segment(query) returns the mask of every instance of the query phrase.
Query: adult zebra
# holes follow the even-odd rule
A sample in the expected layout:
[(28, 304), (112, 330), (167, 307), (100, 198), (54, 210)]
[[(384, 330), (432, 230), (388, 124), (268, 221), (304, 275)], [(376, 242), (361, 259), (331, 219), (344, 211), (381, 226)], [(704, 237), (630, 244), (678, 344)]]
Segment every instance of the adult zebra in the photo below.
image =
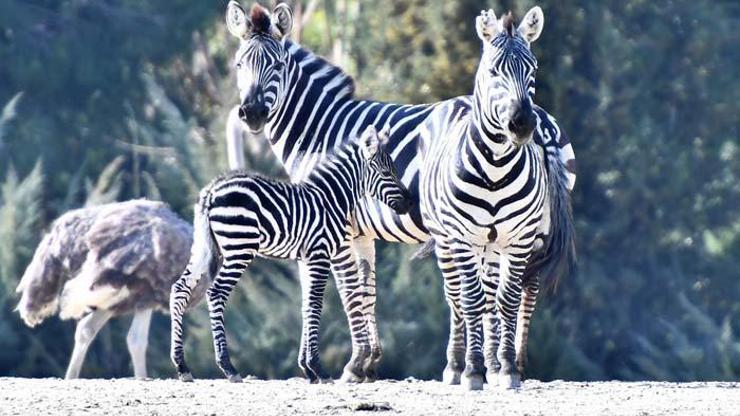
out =
[(290, 259), (301, 259), (300, 278), (302, 289), (303, 329), (298, 363), (311, 383), (322, 380), (318, 350), (319, 326), (325, 288), (330, 270), (333, 272), (350, 325), (353, 348), (363, 354), (350, 362), (344, 374), (363, 375), (362, 366), (370, 353), (362, 307), (362, 292), (357, 290), (359, 286), (356, 259), (351, 249), (351, 219), (356, 203), (366, 196), (374, 198), (399, 213), (406, 213), (411, 204), (407, 189), (398, 181), (392, 160), (383, 148), (385, 136), (380, 137), (370, 125), (359, 140), (347, 142), (320, 164), (305, 180), (293, 185), (235, 171), (216, 179), (201, 192), (194, 219), (194, 239), (190, 261), (182, 276), (173, 284), (170, 299), (171, 323), (171, 357), (181, 380), (192, 381), (192, 376), (184, 360), (182, 318), (191, 293), (204, 274), (211, 278), (220, 262), (219, 270), (207, 291), (207, 297), (217, 364), (231, 382), (240, 382), (241, 378), (229, 359), (223, 316), (226, 301), (235, 284), (256, 255)]
[[(537, 259), (546, 270), (573, 255), (573, 235), (565, 167), (558, 158), (549, 158), (542, 148), (531, 141), (542, 114), (532, 103), (537, 62), (529, 47), (541, 34), (544, 18), (540, 7), (534, 7), (525, 16), (520, 26), (515, 28), (511, 12), (498, 21), (492, 10), (484, 11), (476, 20), (476, 28), (483, 45), (483, 51), (476, 77), (472, 100), (462, 99), (444, 104), (435, 109), (424, 124), (420, 146), (424, 161), (421, 176), (421, 209), (424, 220), (432, 235), (439, 266), (444, 277), (446, 297), (451, 309), (451, 335), (448, 347), (448, 371), (459, 372), (464, 361), (463, 383), (470, 389), (482, 389), (485, 365), (489, 366), (489, 379), (497, 375), (490, 371), (499, 367), (498, 383), (507, 388), (518, 387), (521, 378), (515, 362), (515, 337), (522, 292), (522, 278), (535, 252), (546, 253)], [(487, 304), (484, 282), (492, 288), (500, 320), (501, 342), (496, 355), (489, 353), (484, 361), (484, 313), (488, 313), (487, 340), (495, 340), (499, 321)], [(485, 348), (492, 349), (496, 343), (486, 341)]]
[[(248, 14), (233, 0), (227, 7), (226, 20), (229, 31), (241, 41), (235, 56), (240, 104), (231, 111), (227, 125), (227, 139), (231, 168), (242, 167), (242, 133), (245, 129), (250, 136), (264, 135), (293, 182), (303, 179), (324, 155), (339, 144), (343, 138), (353, 136), (370, 124), (391, 131), (388, 147), (402, 181), (408, 188), (414, 201), (418, 201), (418, 177), (420, 162), (417, 151), (418, 127), (439, 103), (427, 105), (404, 105), (355, 99), (353, 80), (340, 69), (287, 39), (292, 27), (292, 11), (284, 4), (278, 4), (271, 14), (255, 3)], [(353, 249), (360, 262), (361, 281), (365, 283), (366, 294), (364, 308), (373, 353), (365, 368), (367, 380), (372, 380), (382, 353), (375, 317), (375, 249), (373, 240), (380, 239), (393, 242), (416, 243), (427, 241), (429, 237), (416, 204), (409, 214), (400, 216), (372, 200), (364, 199), (356, 208)], [(548, 117), (534, 137), (553, 155), (574, 168), (574, 156), (571, 145), (552, 119)], [(573, 168), (568, 174), (571, 185), (576, 180)]]

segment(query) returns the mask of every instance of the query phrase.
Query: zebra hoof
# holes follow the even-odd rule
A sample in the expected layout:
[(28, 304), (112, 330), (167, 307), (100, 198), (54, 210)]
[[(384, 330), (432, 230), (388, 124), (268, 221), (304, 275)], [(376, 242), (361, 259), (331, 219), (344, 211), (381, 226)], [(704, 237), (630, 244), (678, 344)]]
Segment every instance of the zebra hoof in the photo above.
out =
[(238, 374), (228, 375), (228, 381), (232, 383), (242, 383), (242, 377)]
[(191, 373), (187, 372), (188, 373), (180, 373), (178, 376), (179, 380), (182, 382), (192, 382), (195, 380), (194, 379)]
[(475, 374), (468, 376), (463, 376), (461, 379), (461, 383), (465, 390), (472, 391), (482, 390), (484, 383), (483, 376), (480, 374)]
[(364, 378), (355, 374), (350, 371), (345, 370), (339, 380), (340, 383), (345, 384), (354, 384), (363, 382)]
[(521, 386), (521, 376), (517, 373), (510, 374), (499, 374), (498, 379), (498, 387), (506, 390), (513, 389), (519, 389)]
[(442, 382), (448, 385), (459, 385), (461, 382), (461, 372), (449, 369), (445, 369), (443, 373)]

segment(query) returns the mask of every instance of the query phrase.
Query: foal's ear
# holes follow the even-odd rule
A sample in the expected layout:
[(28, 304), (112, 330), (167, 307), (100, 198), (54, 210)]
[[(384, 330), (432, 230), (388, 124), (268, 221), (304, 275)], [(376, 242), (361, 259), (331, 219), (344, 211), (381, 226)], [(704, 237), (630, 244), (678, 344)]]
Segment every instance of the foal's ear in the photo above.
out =
[(493, 10), (491, 9), (481, 11), (481, 14), (476, 19), (476, 30), (479, 37), (484, 43), (490, 43), (494, 37), (501, 29), (500, 23), (497, 19)]
[(390, 136), (390, 127), (389, 125), (385, 125), (378, 135), (379, 137), (379, 144), (383, 149), (388, 144)]
[(227, 7), (225, 18), (228, 30), (234, 36), (240, 39), (245, 39), (249, 30), (251, 24), (247, 18), (245, 10), (241, 7), (237, 1), (231, 0)]
[(360, 146), (363, 156), (368, 160), (374, 157), (377, 153), (380, 145), (380, 141), (377, 130), (373, 125), (369, 125), (363, 132), (360, 138)]
[(527, 12), (519, 26), (518, 30), (522, 37), (529, 43), (531, 43), (538, 39), (543, 29), (544, 21), (544, 15), (542, 10), (539, 6), (535, 6)]
[(274, 8), (271, 19), (273, 25), (277, 31), (279, 39), (283, 39), (291, 33), (293, 22), (293, 15), (292, 11), (288, 5), (284, 3), (280, 3)]

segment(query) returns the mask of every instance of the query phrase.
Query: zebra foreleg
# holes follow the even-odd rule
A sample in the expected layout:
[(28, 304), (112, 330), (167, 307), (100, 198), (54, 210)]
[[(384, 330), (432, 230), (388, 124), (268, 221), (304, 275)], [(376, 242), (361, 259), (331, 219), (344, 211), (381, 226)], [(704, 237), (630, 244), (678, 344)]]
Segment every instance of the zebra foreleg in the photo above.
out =
[(242, 378), (232, 364), (229, 356), (224, 321), (224, 313), (225, 305), (229, 295), (244, 271), (253, 258), (253, 254), (251, 252), (237, 254), (224, 253), (224, 261), (215, 279), (207, 291), (207, 298), (215, 355), (218, 366), (230, 382), (241, 382)]
[(323, 305), (324, 294), (328, 276), (330, 271), (330, 264), (328, 260), (324, 259), (317, 261), (299, 261), (299, 271), (302, 293), (302, 332), (298, 363), (305, 376), (312, 383), (318, 383), (325, 379), (320, 365), (319, 354), (319, 343), (320, 323)]
[(465, 359), (465, 368), (460, 383), (468, 390), (479, 390), (483, 388), (485, 368), (483, 354), (483, 314), (485, 306), (485, 297), (482, 285), (481, 270), (481, 265), (483, 257), (483, 247), (471, 244), (461, 240), (456, 240), (451, 244), (450, 249), (454, 265), (460, 275), (460, 305), (465, 325), (467, 344)]
[(355, 254), (347, 241), (338, 251), (332, 263), (332, 269), (348, 321), (352, 340), (352, 355), (349, 361), (345, 366), (340, 381), (346, 383), (357, 383), (365, 381), (364, 365), (371, 353), (363, 307), (365, 294), (364, 286), (360, 279)]
[(377, 378), (377, 368), (382, 357), (382, 347), (376, 320), (376, 301), (375, 240), (367, 238), (356, 238), (353, 242), (353, 247), (357, 257), (361, 281), (364, 285), (365, 291), (364, 313), (371, 350), (371, 353), (364, 366), (365, 378), (365, 382), (374, 382)]
[(443, 276), (445, 298), (450, 310), (450, 327), (448, 343), (446, 352), (447, 364), (443, 372), (443, 383), (450, 385), (455, 385), (460, 384), (461, 375), (465, 367), (465, 330), (460, 307), (460, 277), (455, 267), (447, 245), (438, 241), (435, 244), (435, 251), (438, 264)]
[(112, 315), (108, 310), (95, 310), (88, 314), (78, 321), (75, 333), (75, 344), (65, 377), (66, 380), (78, 378), (80, 373), (81, 369), (87, 350), (99, 331), (108, 321)]
[(500, 278), (500, 272), (499, 255), (495, 248), (489, 245), (486, 249), (484, 262), (483, 278), (483, 285), (486, 301), (483, 325), (484, 329), (484, 360), (487, 370), (486, 375), (486, 379), (489, 384), (495, 385), (498, 381), (498, 373), (501, 366), (497, 357), (497, 352), (500, 341), (500, 329), (496, 296)]
[(501, 331), (500, 343), (498, 351), (498, 359), (501, 364), (498, 380), (499, 386), (507, 389), (518, 388), (521, 383), (521, 376), (516, 367), (515, 360), (515, 350), (514, 346), (517, 327), (518, 312), (520, 307), (522, 290), (521, 279), (527, 260), (527, 255), (518, 258), (506, 252), (501, 252), (501, 281), (498, 288), (497, 301), (500, 319)]
[(534, 312), (539, 291), (539, 280), (537, 275), (533, 275), (525, 276), (522, 283), (523, 285), (522, 299), (518, 317), (517, 330), (515, 341), (516, 355), (516, 362), (517, 368), (521, 376), (524, 377), (527, 363), (528, 336), (530, 327), (531, 318)]

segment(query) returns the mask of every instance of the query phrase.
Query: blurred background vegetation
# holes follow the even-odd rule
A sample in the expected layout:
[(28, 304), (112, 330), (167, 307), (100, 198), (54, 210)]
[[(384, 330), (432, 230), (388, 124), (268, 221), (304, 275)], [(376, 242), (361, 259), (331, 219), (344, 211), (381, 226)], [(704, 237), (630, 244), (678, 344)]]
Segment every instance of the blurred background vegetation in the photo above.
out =
[[(541, 379), (597, 379), (726, 380), (740, 378), (740, 142), (738, 132), (740, 110), (739, 53), (740, 2), (729, 0), (685, 0), (597, 2), (586, 0), (542, 1), (546, 29), (533, 48), (539, 60), (537, 102), (556, 116), (573, 141), (579, 168), (574, 200), (580, 265), (553, 293), (543, 294), (532, 327), (529, 376)], [(200, 186), (226, 167), (223, 133), (226, 113), (238, 100), (231, 62), (236, 45), (222, 21), (227, 1), (57, 0), (4, 0), (0, 2), (0, 362), (0, 376), (62, 376), (73, 344), (73, 323), (51, 319), (32, 331), (24, 326), (13, 309), (17, 301), (14, 289), (47, 225), (65, 211), (88, 204), (142, 197), (162, 199), (188, 220)], [(293, 38), (346, 69), (357, 80), (359, 96), (402, 102), (428, 102), (471, 93), (480, 49), (473, 22), (480, 10), (488, 7), (521, 15), (536, 2), (529, 0), (309, 0), (292, 2), (299, 20)], [(379, 320), (385, 351), (381, 377), (439, 378), (443, 367), (448, 313), (438, 272), (431, 259), (414, 265), (406, 260), (415, 247), (381, 244), (378, 251)], [(231, 297), (227, 317), (233, 358), (241, 372), (262, 377), (289, 377), (299, 374), (296, 362), (300, 322), (298, 285), (291, 262), (258, 261)], [(122, 377), (132, 374), (124, 339), (130, 317), (125, 317), (104, 329), (91, 349), (82, 376)], [(331, 290), (322, 331), (323, 358), (327, 369), (336, 377), (349, 354), (348, 330), (335, 294)], [(214, 363), (204, 305), (189, 317), (187, 354), (197, 376), (221, 377)], [(149, 350), (150, 373), (164, 378), (174, 374), (168, 358), (168, 317), (155, 316)], [(248, 143), (250, 168), (275, 175), (281, 172), (265, 143)]]

